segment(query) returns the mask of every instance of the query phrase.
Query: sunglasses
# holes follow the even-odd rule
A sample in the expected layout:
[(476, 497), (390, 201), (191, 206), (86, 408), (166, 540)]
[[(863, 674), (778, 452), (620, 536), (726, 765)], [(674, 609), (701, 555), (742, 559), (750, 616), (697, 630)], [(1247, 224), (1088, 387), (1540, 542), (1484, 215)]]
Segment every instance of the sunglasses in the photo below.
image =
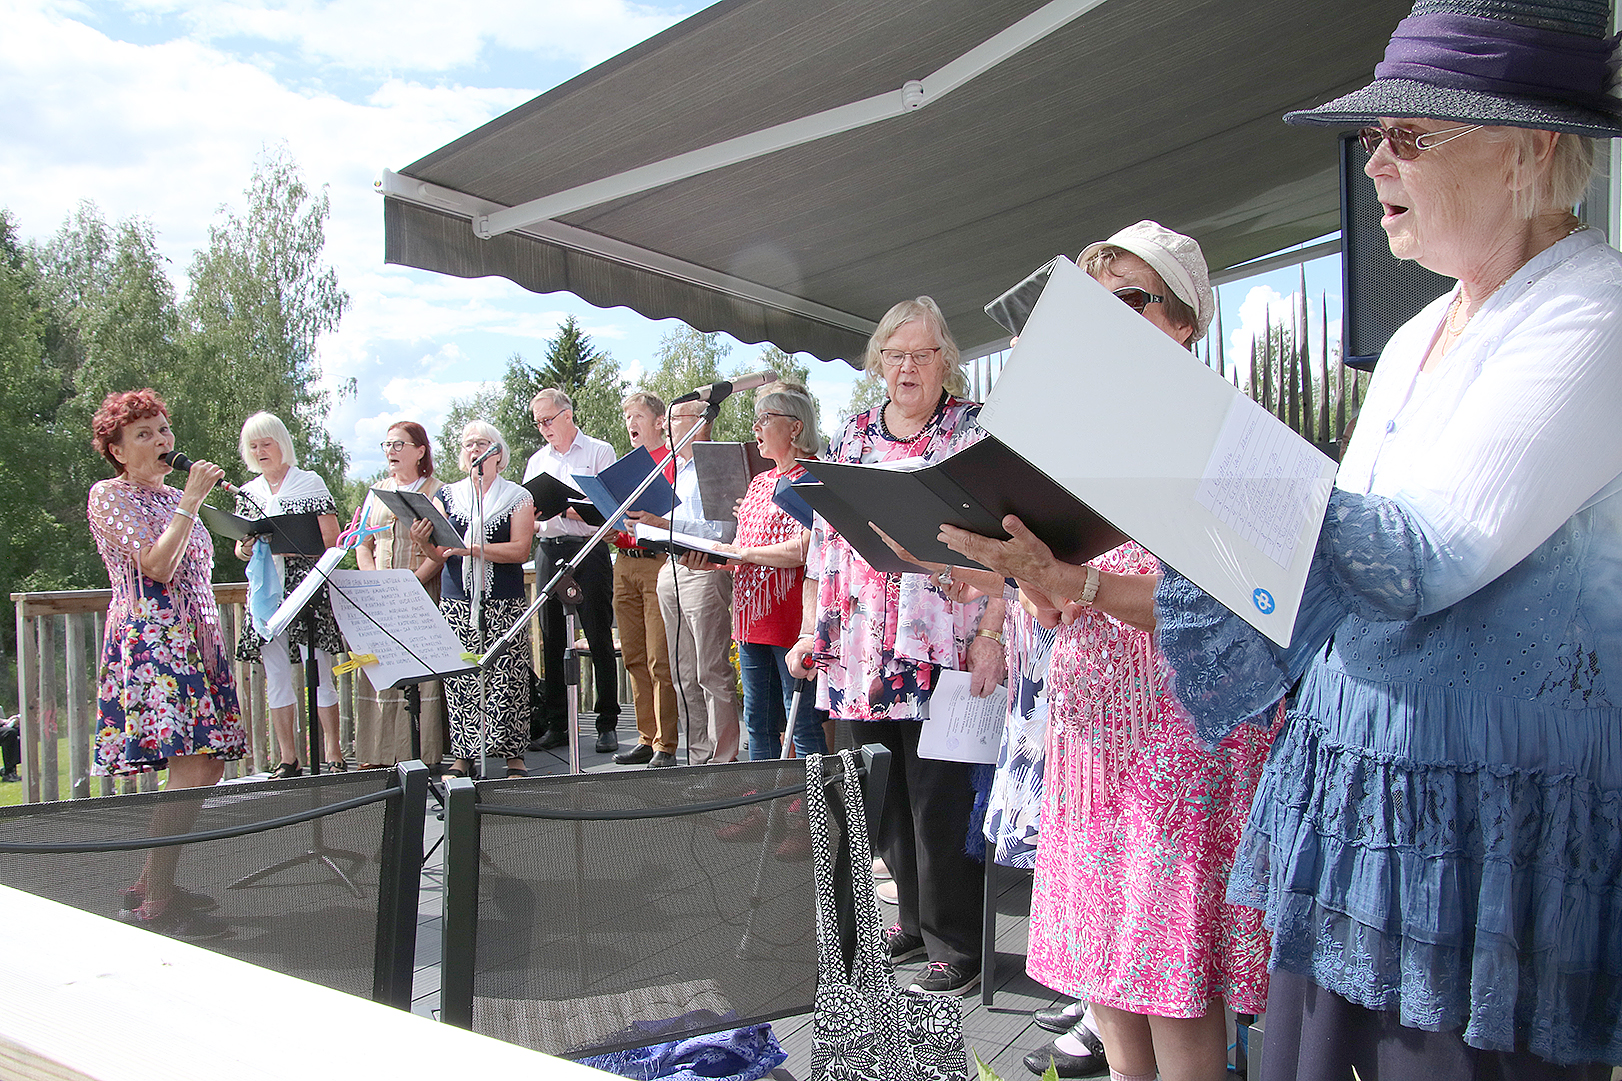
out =
[(1410, 161), (1415, 159), (1423, 152), (1437, 147), (1478, 129), (1484, 125), (1458, 127), (1436, 132), (1419, 132), (1409, 128), (1395, 127), (1390, 128), (1376, 127), (1363, 128), (1357, 133), (1359, 141), (1367, 153), (1372, 156), (1377, 152), (1382, 141), (1388, 144), (1393, 155), (1399, 160)]
[(1151, 304), (1165, 302), (1165, 295), (1157, 295), (1137, 287), (1125, 287), (1113, 291), (1113, 295), (1121, 300), (1135, 311), (1141, 314)]

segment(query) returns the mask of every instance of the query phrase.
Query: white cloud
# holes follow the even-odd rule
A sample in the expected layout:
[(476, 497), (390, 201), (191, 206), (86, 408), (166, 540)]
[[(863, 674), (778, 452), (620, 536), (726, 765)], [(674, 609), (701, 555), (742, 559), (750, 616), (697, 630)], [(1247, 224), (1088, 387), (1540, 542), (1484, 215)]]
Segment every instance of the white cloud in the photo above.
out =
[(680, 16), (619, 0), (487, 0), (479, 4), (449, 4), (425, 0), (133, 0), (131, 9), (178, 16), (200, 40), (256, 39), (287, 46), (305, 60), (353, 71), (385, 72), (404, 68), (422, 72), (444, 72), (477, 64), (492, 46), (561, 59), (584, 69), (667, 27)]

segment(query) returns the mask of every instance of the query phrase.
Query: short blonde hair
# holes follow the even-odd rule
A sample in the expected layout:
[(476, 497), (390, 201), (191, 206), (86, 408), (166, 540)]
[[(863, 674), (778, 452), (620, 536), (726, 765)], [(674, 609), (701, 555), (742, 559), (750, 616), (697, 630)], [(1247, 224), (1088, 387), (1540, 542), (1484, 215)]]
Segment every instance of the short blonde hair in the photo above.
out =
[(757, 394), (755, 406), (757, 412), (773, 412), (788, 415), (802, 424), (801, 431), (793, 440), (793, 448), (809, 457), (819, 456), (821, 449), (821, 440), (816, 421), (816, 403), (805, 386), (793, 381), (785, 380), (763, 386)]
[(867, 346), (864, 364), (865, 372), (882, 381), (884, 373), (880, 352), (884, 345), (905, 323), (921, 320), (933, 333), (941, 350), (941, 359), (947, 370), (942, 384), (948, 393), (960, 396), (968, 391), (968, 380), (962, 369), (960, 351), (936, 302), (930, 296), (922, 296), (897, 303), (881, 319)]
[(297, 467), (297, 455), (289, 432), (281, 418), (269, 412), (261, 411), (250, 416), (244, 423), (239, 440), (239, 453), (247, 470), (258, 474), (262, 469), (249, 453), (249, 444), (255, 440), (268, 437), (274, 439), (280, 447), (284, 462), (290, 467)]
[[(487, 439), (500, 446), (501, 450), (496, 459), (498, 463), (497, 474), (505, 472), (510, 460), (510, 448), (502, 434), (493, 425), (483, 420), (474, 420), (467, 423), (462, 430), (460, 442), (465, 443), (470, 436)], [(474, 455), (464, 447), (460, 447), (458, 457), (460, 468), (465, 472), (470, 472), (470, 464)]]
[(1485, 138), (1497, 143), (1510, 144), (1510, 168), (1516, 183), (1512, 192), (1512, 213), (1522, 220), (1528, 220), (1541, 213), (1552, 211), (1569, 211), (1584, 198), (1595, 170), (1597, 159), (1597, 141), (1593, 138), (1558, 132), (1549, 160), (1532, 183), (1519, 183), (1525, 171), (1538, 168), (1534, 158), (1536, 130), (1516, 127), (1488, 127), (1482, 133)]

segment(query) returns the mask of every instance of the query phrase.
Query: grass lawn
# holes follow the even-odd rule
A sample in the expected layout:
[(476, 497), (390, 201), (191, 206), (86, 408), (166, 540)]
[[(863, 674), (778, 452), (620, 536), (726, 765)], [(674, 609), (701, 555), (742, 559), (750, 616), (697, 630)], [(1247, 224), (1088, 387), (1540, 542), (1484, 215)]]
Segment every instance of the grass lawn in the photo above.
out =
[[(65, 799), (70, 793), (69, 768), (70, 756), (69, 743), (66, 738), (60, 738), (58, 742), (57, 754), (58, 758), (58, 796)], [(24, 802), (26, 789), (24, 783), (0, 783), (0, 807), (17, 805)], [(99, 778), (91, 778), (92, 792), (99, 792)]]

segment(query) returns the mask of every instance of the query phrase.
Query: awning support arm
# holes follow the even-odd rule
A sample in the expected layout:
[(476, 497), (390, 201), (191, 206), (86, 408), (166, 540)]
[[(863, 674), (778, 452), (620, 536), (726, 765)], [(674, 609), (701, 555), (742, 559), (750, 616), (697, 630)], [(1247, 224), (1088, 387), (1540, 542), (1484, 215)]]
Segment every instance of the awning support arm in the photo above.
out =
[(684, 153), (472, 219), (473, 232), (485, 239), (594, 206), (924, 108), (1106, 1), (1104, 0), (1053, 0), (921, 80), (908, 80), (901, 88)]

